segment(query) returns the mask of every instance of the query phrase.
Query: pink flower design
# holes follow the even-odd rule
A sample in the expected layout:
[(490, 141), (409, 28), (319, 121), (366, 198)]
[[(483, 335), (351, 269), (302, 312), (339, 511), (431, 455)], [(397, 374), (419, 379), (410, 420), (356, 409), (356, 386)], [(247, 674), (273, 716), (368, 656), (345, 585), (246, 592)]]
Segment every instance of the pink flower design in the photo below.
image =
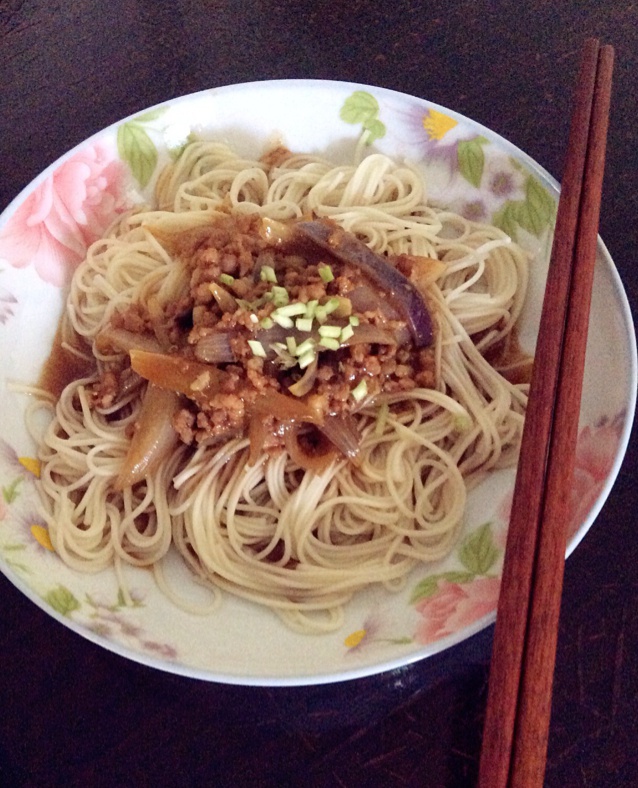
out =
[[(602, 491), (612, 468), (618, 449), (623, 413), (614, 419), (602, 421), (597, 427), (585, 426), (579, 434), (576, 450), (574, 473), (572, 481), (570, 526), (568, 532), (568, 537), (572, 537), (584, 522)], [(503, 522), (508, 523), (510, 518), (513, 495), (512, 490), (503, 500), (497, 510), (497, 518)]]
[(24, 200), (0, 232), (0, 257), (14, 267), (21, 268), (33, 263), (39, 276), (45, 281), (59, 287), (64, 285), (73, 269), (81, 262), (89, 245), (102, 236), (117, 214), (124, 210), (124, 186), (125, 166), (116, 159), (110, 147), (101, 142), (83, 148), (63, 163)]
[(443, 580), (435, 594), (425, 598), (416, 604), (416, 609), (422, 617), (417, 626), (414, 639), (421, 643), (427, 644), (450, 635), (471, 624), (494, 610), (497, 606), (500, 584), (499, 578), (478, 577), (467, 583), (456, 583)]
[(602, 491), (612, 468), (619, 444), (621, 419), (617, 419), (612, 422), (604, 422), (595, 427), (587, 426), (580, 431), (577, 446), (571, 496), (572, 513), (569, 534), (573, 535), (583, 523)]

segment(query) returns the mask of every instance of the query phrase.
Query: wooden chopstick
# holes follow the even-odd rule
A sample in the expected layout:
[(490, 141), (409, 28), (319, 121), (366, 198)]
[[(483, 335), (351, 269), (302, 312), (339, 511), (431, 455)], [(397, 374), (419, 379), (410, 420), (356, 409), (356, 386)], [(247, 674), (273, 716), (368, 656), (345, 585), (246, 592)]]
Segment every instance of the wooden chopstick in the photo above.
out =
[(479, 788), (499, 788), (503, 786), (542, 786), (545, 768), (552, 690), (571, 489), (599, 217), (613, 65), (613, 48), (588, 38), (583, 49), (542, 314), (514, 494), (495, 629), (479, 778)]

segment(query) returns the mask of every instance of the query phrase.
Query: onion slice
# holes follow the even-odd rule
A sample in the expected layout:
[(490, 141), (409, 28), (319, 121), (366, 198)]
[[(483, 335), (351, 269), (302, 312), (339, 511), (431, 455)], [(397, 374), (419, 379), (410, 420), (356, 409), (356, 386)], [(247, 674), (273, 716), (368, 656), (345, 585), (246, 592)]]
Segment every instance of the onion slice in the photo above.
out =
[(191, 360), (178, 355), (174, 355), (159, 353), (152, 353), (141, 350), (131, 350), (130, 355), (132, 369), (145, 379), (164, 389), (182, 393), (195, 400), (208, 398), (219, 390), (222, 384), (228, 377), (227, 373), (213, 365)]
[(236, 300), (226, 289), (216, 282), (211, 282), (209, 285), (210, 290), (215, 300), (223, 312), (227, 313), (231, 313), (235, 312), (238, 306)]
[(288, 390), (296, 397), (301, 397), (309, 393), (315, 383), (318, 365), (318, 357), (316, 354), (311, 363), (306, 368), (302, 377), (295, 383), (288, 387)]
[(172, 417), (179, 408), (179, 398), (177, 394), (158, 387), (150, 383), (147, 388), (143, 398), (133, 437), (119, 474), (114, 483), (115, 490), (122, 490), (133, 485), (155, 470), (159, 464), (174, 448), (178, 441), (178, 436), (172, 425)]
[(99, 352), (104, 353), (111, 351), (119, 351), (125, 353), (129, 353), (133, 350), (137, 349), (152, 352), (160, 352), (161, 348), (157, 338), (148, 334), (141, 334), (121, 328), (106, 327), (98, 333), (95, 339), (95, 346)]
[(341, 416), (335, 415), (328, 415), (324, 420), (323, 424), (319, 426), (320, 430), (337, 449), (347, 458), (356, 463), (359, 457), (361, 441), (361, 435), (358, 430), (356, 421), (351, 414)]
[(251, 415), (271, 416), (282, 422), (288, 422), (292, 423), (303, 422), (319, 425), (323, 423), (324, 417), (320, 407), (315, 407), (310, 398), (305, 400), (286, 395), (273, 390), (256, 398), (251, 408)]

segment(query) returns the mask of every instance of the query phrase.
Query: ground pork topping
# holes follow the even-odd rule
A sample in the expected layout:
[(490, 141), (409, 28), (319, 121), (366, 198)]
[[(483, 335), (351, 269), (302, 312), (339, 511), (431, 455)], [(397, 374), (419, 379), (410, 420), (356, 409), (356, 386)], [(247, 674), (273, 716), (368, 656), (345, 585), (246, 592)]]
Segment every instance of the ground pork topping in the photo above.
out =
[[(274, 243), (265, 232), (261, 216), (219, 215), (211, 224), (172, 236), (169, 247), (177, 265), (183, 267), (188, 285), (176, 298), (164, 303), (150, 298), (115, 314), (101, 344), (112, 342), (119, 351), (135, 349), (134, 334), (140, 338), (140, 351), (154, 356), (154, 372), (144, 374), (153, 382), (177, 390), (183, 405), (171, 419), (182, 442), (189, 444), (248, 430), (256, 414), (271, 426), (268, 446), (284, 445), (284, 430), (278, 429), (278, 421), (304, 419), (299, 414), (305, 406), (317, 424), (326, 416), (346, 418), (379, 395), (435, 385), (433, 349), (416, 347), (394, 300), (356, 264), (336, 258), (307, 239), (283, 232), (284, 242)], [(110, 366), (93, 392), (96, 402), (112, 402), (120, 374), (129, 366), (125, 355), (123, 363)], [(409, 260), (403, 255), (400, 267), (410, 272)]]

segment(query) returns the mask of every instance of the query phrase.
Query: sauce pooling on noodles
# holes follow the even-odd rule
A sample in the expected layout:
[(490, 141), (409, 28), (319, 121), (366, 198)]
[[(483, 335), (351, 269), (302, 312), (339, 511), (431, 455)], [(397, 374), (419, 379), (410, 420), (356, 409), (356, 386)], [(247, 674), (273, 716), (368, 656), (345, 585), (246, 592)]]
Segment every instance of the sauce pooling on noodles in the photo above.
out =
[[(415, 566), (447, 556), (462, 529), (468, 490), (491, 470), (513, 464), (519, 447), (527, 398), (526, 365), (518, 351), (515, 330), (527, 287), (527, 256), (500, 230), (429, 205), (420, 173), (377, 153), (346, 165), (282, 151), (258, 161), (242, 160), (222, 144), (195, 141), (159, 178), (155, 206), (122, 217), (105, 238), (93, 245), (72, 279), (62, 333), (79, 364), (80, 377), (65, 381), (40, 445), (42, 508), (56, 552), (70, 567), (91, 572), (114, 566), (127, 599), (126, 565), (152, 567), (160, 587), (179, 604), (185, 604), (165, 582), (161, 562), (172, 546), (220, 604), (223, 590), (270, 607), (296, 629), (318, 633), (340, 626), (343, 606), (356, 592), (374, 583), (398, 589)], [(494, 367), (501, 364), (517, 372), (512, 381)]]

